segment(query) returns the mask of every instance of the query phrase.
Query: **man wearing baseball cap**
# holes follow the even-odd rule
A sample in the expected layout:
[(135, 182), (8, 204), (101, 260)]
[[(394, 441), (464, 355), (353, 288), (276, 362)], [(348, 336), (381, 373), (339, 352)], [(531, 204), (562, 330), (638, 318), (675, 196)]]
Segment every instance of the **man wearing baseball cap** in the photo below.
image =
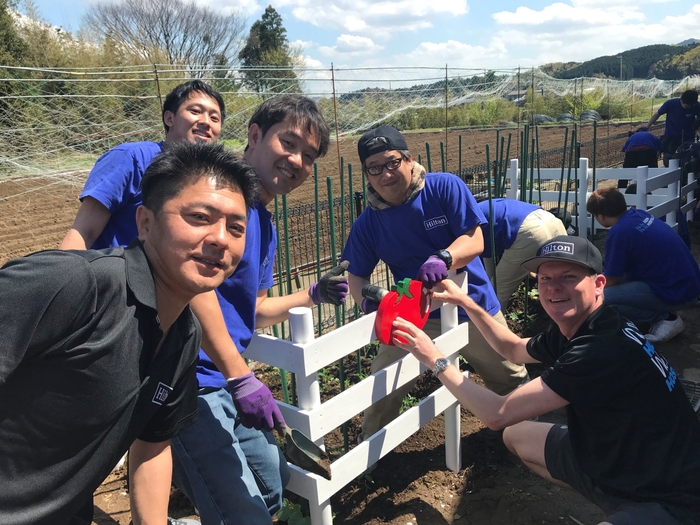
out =
[[(449, 268), (469, 272), (468, 293), (475, 302), (505, 328), (506, 323), (496, 296), (479, 256), (485, 247), (481, 225), (487, 222), (466, 184), (455, 175), (447, 173), (429, 173), (412, 158), (404, 136), (394, 127), (382, 126), (364, 133), (358, 142), (358, 152), (367, 184), (367, 207), (354, 223), (343, 252), (342, 260), (350, 261), (348, 283), (355, 301), (368, 313), (377, 309), (377, 303), (362, 298), (362, 291), (380, 260), (388, 265), (396, 282), (404, 278), (419, 279), (429, 289), (446, 277)], [(477, 331), (473, 329), (469, 342), (461, 352), (490, 390), (505, 395), (527, 381), (527, 370), (521, 365), (514, 365), (497, 354)], [(366, 409), (364, 416), (362, 438), (367, 438), (381, 429), (399, 414), (403, 398), (416, 382), (410, 382)], [(372, 364), (373, 373), (405, 356), (405, 352), (395, 346), (381, 345)], [(441, 334), (439, 312), (433, 312), (424, 329), (434, 337)], [(469, 319), (462, 309), (459, 313), (460, 323)]]
[[(504, 429), (503, 441), (527, 466), (549, 482), (571, 487), (602, 508), (608, 517), (601, 524), (624, 525), (700, 524), (700, 425), (672, 367), (635, 326), (603, 302), (604, 279), (601, 253), (585, 238), (559, 235), (542, 246), (535, 257), (522, 264), (524, 269), (537, 273), (540, 301), (555, 324), (533, 338), (521, 338), (496, 322), (448, 279), (438, 285), (434, 298), (464, 307), (475, 325), (502, 356), (515, 363), (543, 363), (548, 367), (541, 376), (503, 397), (478, 386), (445, 360), (427, 335), (402, 319), (395, 321), (395, 344), (415, 355), (422, 363), (437, 372), (439, 380), (474, 414), (493, 430)], [(567, 426), (533, 421), (529, 419), (566, 406)]]

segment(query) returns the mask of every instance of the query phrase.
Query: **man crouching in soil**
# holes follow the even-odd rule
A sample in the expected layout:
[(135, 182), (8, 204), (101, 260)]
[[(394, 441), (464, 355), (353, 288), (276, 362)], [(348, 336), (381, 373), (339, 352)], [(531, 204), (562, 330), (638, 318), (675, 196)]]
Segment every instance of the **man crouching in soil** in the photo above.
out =
[[(491, 429), (503, 429), (504, 442), (528, 467), (548, 481), (573, 488), (603, 509), (608, 516), (600, 525), (672, 525), (700, 523), (700, 425), (674, 371), (634, 325), (603, 303), (604, 278), (600, 252), (583, 237), (558, 236), (541, 247), (536, 256), (521, 265), (527, 270), (537, 273), (540, 302), (555, 324), (534, 338), (521, 338), (494, 321), (453, 282), (444, 280), (434, 298), (464, 307), (472, 321), (496, 351), (513, 363), (543, 363), (549, 367), (542, 375), (503, 397), (473, 383), (445, 359), (426, 334), (402, 319), (395, 321), (394, 343), (415, 355), (422, 363), (430, 368), (459, 401)], [(528, 420), (566, 405), (568, 426)]]
[(142, 179), (143, 204), (136, 211), (138, 237), (127, 248), (81, 251), (45, 251), (8, 262), (0, 271), (0, 317), (4, 336), (0, 338), (0, 523), (4, 525), (84, 525), (75, 514), (130, 447), (131, 507), (134, 524), (166, 524), (171, 480), (170, 438), (197, 419), (197, 385), (194, 366), (201, 340), (201, 327), (187, 305), (195, 295), (214, 289), (234, 271), (244, 251), (247, 211), (257, 199), (257, 180), (252, 169), (220, 146), (182, 142), (167, 149), (150, 164)]

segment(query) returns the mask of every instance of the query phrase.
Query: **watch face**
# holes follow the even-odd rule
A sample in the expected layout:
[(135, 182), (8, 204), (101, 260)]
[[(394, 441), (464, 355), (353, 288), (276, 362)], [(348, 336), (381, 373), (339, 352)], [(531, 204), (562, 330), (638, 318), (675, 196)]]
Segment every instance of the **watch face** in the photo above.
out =
[(439, 250), (436, 254), (436, 256), (440, 258), (446, 265), (448, 269), (449, 269), (452, 263), (452, 257), (448, 250)]

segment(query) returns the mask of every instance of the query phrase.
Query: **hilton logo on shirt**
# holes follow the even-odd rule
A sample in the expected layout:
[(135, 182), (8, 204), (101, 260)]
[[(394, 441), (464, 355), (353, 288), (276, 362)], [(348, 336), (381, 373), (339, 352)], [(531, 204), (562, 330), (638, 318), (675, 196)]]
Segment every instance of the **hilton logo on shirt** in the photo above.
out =
[(169, 386), (161, 382), (159, 382), (152, 400), (152, 402), (156, 404), (161, 405), (166, 401), (170, 393), (173, 389)]
[(443, 214), (443, 216), (432, 218), (423, 222), (426, 230), (430, 230), (440, 226), (444, 226), (448, 224), (447, 218)]

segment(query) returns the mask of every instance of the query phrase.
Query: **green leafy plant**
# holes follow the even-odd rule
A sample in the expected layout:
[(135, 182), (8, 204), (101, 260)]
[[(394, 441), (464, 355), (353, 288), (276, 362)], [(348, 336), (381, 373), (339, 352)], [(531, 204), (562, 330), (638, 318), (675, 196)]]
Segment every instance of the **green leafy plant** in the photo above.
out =
[(419, 399), (414, 396), (410, 394), (409, 394), (404, 397), (402, 401), (401, 412), (402, 413), (411, 408), (419, 403), (420, 399)]
[(276, 515), (276, 518), (280, 521), (288, 523), (290, 525), (311, 525), (311, 520), (309, 516), (303, 516), (301, 504), (292, 502), (286, 498), (284, 498), (282, 507)]

